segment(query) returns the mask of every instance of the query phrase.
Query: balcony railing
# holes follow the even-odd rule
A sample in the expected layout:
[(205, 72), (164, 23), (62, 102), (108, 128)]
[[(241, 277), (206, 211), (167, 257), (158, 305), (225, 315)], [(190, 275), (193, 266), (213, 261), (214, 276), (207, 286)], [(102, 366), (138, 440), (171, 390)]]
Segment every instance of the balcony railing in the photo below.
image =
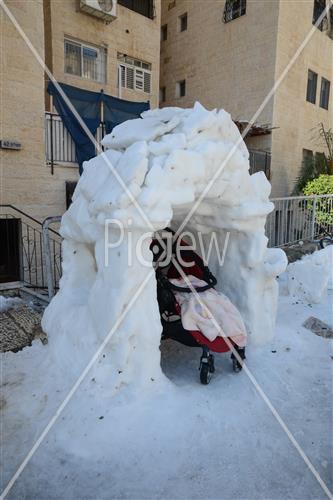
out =
[[(45, 113), (45, 127), (46, 159), (51, 166), (58, 163), (65, 164), (76, 164), (75, 146), (73, 141), (62, 121), (59, 115), (49, 113)], [(270, 179), (271, 155), (269, 152), (257, 150), (249, 150), (250, 156), (250, 173), (252, 174), (261, 171), (263, 171), (268, 179)], [(96, 133), (95, 137), (97, 142), (100, 143), (105, 134), (105, 128), (104, 123), (101, 123)]]
[[(58, 163), (65, 164), (76, 164), (75, 144), (65, 126), (59, 115), (47, 112), (45, 114), (45, 134), (46, 156), (46, 160), (53, 168), (53, 165)], [(96, 133), (95, 137), (97, 142), (100, 143), (105, 134), (105, 128), (104, 123), (101, 123)]]
[(154, 7), (154, 0), (118, 0), (118, 4), (123, 6), (140, 14), (151, 19), (155, 18)]

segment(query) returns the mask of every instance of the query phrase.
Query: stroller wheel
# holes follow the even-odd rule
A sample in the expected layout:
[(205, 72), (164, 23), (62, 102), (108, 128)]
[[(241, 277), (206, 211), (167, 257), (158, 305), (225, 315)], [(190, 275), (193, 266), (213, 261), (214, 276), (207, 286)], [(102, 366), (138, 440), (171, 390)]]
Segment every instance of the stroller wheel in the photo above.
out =
[(209, 363), (209, 369), (210, 373), (214, 373), (215, 371), (214, 357), (211, 353), (209, 356), (209, 360), (208, 365)]
[(209, 348), (208, 350), (207, 346), (203, 346), (203, 351), (202, 355), (200, 359), (200, 364), (199, 368), (200, 372), (200, 380), (202, 384), (206, 385), (210, 382), (212, 375), (212, 374), (215, 370), (214, 361), (214, 357), (213, 355), (209, 353)]
[(235, 346), (235, 350), (236, 350), (238, 354), (241, 359), (241, 362), (239, 362), (236, 358), (236, 357), (232, 352), (231, 359), (232, 359), (233, 371), (237, 373), (241, 371), (243, 367), (243, 362), (246, 358), (245, 351), (245, 347), (240, 348), (240, 347)]
[(242, 366), (234, 357), (232, 360), (233, 367), (233, 371), (237, 373), (241, 371), (242, 370)]
[(202, 384), (206, 385), (210, 382), (212, 375), (211, 371), (210, 371), (208, 363), (202, 363), (200, 371), (200, 380)]

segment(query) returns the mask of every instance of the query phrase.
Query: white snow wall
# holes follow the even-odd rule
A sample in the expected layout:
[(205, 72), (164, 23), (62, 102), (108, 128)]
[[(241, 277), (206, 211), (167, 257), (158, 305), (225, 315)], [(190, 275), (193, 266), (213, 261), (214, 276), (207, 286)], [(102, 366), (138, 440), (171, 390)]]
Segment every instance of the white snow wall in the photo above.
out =
[[(144, 112), (141, 119), (131, 120), (116, 127), (102, 142), (108, 148), (106, 152), (85, 163), (84, 170), (74, 194), (73, 202), (62, 218), (61, 231), (63, 238), (63, 274), (59, 291), (45, 312), (42, 325), (44, 329), (60, 348), (60, 355), (66, 360), (66, 353), (75, 346), (77, 359), (91, 348), (96, 348), (111, 330), (108, 361), (100, 365), (99, 370), (104, 370), (110, 384), (117, 387), (134, 380), (139, 383), (161, 378), (159, 345), (161, 330), (156, 294), (156, 285), (149, 243), (155, 231), (171, 225), (176, 230), (202, 193), (206, 194), (187, 224), (186, 229), (202, 233), (207, 246), (211, 233), (215, 231), (222, 250), (227, 231), (230, 235), (224, 265), (220, 267), (216, 254), (212, 253), (209, 264), (218, 281), (218, 288), (231, 298), (242, 314), (252, 342), (258, 344), (270, 340), (273, 334), (278, 296), (276, 276), (285, 270), (287, 262), (284, 252), (277, 249), (268, 249), (264, 229), (266, 216), (274, 207), (269, 200), (270, 184), (262, 172), (250, 176), (248, 151), (228, 113), (223, 110), (207, 111), (198, 103), (191, 109), (169, 108)], [(109, 241), (115, 241), (120, 235), (114, 223), (105, 230), (106, 219), (114, 219), (125, 228), (121, 244), (108, 252), (109, 264), (105, 266), (105, 235), (107, 230)], [(137, 244), (141, 249), (141, 254), (151, 265), (145, 265), (136, 255), (135, 248)], [(117, 320), (130, 304), (129, 311), (118, 325)], [(206, 192), (209, 182), (220, 168), (220, 173)], [(148, 281), (137, 297), (133, 300), (144, 280)], [(116, 170), (123, 183), (119, 183), (112, 170)], [(129, 253), (133, 262), (129, 266)]]

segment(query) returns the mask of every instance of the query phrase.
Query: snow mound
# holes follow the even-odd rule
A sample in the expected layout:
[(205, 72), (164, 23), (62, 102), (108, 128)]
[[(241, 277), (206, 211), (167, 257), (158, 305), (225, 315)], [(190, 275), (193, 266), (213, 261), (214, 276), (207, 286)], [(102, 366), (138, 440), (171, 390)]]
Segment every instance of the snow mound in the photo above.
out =
[(7, 297), (0, 295), (0, 313), (1, 313), (5, 312), (19, 305), (23, 302), (20, 298), (16, 297)]
[[(270, 185), (263, 172), (249, 175), (249, 153), (230, 115), (224, 110), (208, 111), (197, 102), (191, 109), (169, 108), (144, 112), (142, 118), (128, 121), (118, 126), (102, 140), (107, 151), (85, 163), (83, 173), (75, 191), (72, 204), (62, 218), (61, 233), (63, 237), (63, 273), (59, 291), (45, 312), (42, 325), (52, 343), (57, 344), (58, 361), (72, 363), (69, 345), (75, 346), (77, 360), (97, 347), (110, 331), (110, 339), (103, 359), (96, 369), (107, 386), (117, 389), (130, 382), (138, 383), (165, 380), (160, 367), (160, 344), (161, 326), (156, 294), (156, 283), (149, 246), (154, 232), (169, 226), (177, 230), (191, 209), (195, 209), (185, 228), (202, 239), (205, 249), (210, 248), (212, 231), (216, 235), (217, 246), (213, 247), (207, 260), (218, 281), (218, 290), (228, 296), (242, 314), (251, 341), (258, 344), (270, 340), (273, 335), (278, 295), (276, 276), (284, 271), (287, 262), (283, 250), (268, 249), (264, 228), (267, 214), (273, 210), (273, 204), (269, 201)], [(223, 266), (220, 257), (226, 240), (227, 244)], [(105, 243), (112, 242), (112, 248)]]
[(288, 278), (288, 290), (290, 295), (298, 299), (306, 301), (310, 303), (320, 303), (325, 295), (327, 290), (333, 288), (333, 244), (324, 249), (305, 256), (301, 259), (288, 265), (286, 274)]

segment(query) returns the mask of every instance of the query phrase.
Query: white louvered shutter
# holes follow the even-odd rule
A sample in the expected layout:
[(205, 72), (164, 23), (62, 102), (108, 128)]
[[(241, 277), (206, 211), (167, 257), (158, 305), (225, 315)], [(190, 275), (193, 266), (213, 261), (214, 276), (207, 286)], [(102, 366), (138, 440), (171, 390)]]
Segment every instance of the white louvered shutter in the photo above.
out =
[(151, 93), (151, 73), (147, 72), (144, 72), (144, 92), (149, 93)]
[(129, 89), (134, 89), (134, 68), (128, 67), (127, 65), (126, 70), (126, 87)]
[(143, 71), (140, 69), (136, 69), (135, 72), (135, 89), (138, 90), (142, 91), (143, 89)]

